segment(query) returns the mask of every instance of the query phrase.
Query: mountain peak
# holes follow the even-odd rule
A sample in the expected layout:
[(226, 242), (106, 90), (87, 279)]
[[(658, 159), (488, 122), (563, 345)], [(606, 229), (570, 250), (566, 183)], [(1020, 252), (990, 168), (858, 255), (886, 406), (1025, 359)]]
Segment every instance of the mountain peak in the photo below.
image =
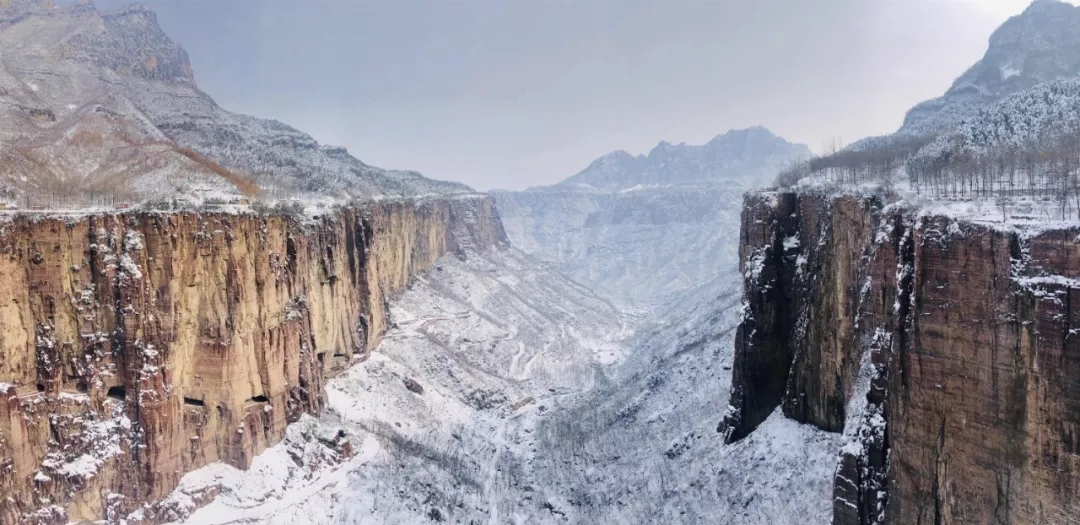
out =
[(187, 52), (163, 32), (154, 12), (141, 3), (102, 13), (89, 3), (51, 5), (27, 0), (10, 0), (0, 11), (0, 153), (0, 199), (23, 198), (47, 204), (100, 202), (104, 199), (138, 200), (178, 196), (196, 199), (215, 194), (257, 194), (261, 188), (282, 195), (347, 198), (469, 191), (465, 186), (427, 180), (412, 172), (382, 170), (364, 164), (339, 148), (323, 148), (310, 136), (281, 123), (227, 112), (197, 88)]
[(126, 7), (103, 13), (102, 16), (111, 38), (101, 63), (107, 67), (124, 71), (149, 79), (194, 84), (194, 74), (186, 51), (165, 34), (158, 23), (156, 13), (142, 3), (135, 3)]
[(1022, 13), (1007, 20), (991, 35), (987, 51), (983, 58), (956, 79), (947, 92), (941, 97), (921, 103), (910, 110), (901, 129), (902, 133), (919, 135), (938, 133), (953, 126), (976, 109), (1044, 82), (1056, 79), (1080, 76), (1080, 7), (1057, 0), (1034, 0)]
[(1035, 13), (1044, 12), (1054, 9), (1071, 9), (1077, 7), (1061, 0), (1032, 0), (1028, 7), (1024, 10), (1020, 16), (1030, 15)]
[(767, 181), (792, 161), (808, 158), (811, 151), (804, 145), (791, 143), (775, 135), (764, 127), (757, 126), (745, 129), (731, 130), (714, 138), (704, 145), (673, 144), (662, 140), (645, 156), (633, 156), (622, 150), (605, 155), (592, 163), (583, 171), (563, 181), (559, 185), (587, 185), (603, 191), (615, 191), (642, 185), (694, 185), (720, 183), (748, 186)]

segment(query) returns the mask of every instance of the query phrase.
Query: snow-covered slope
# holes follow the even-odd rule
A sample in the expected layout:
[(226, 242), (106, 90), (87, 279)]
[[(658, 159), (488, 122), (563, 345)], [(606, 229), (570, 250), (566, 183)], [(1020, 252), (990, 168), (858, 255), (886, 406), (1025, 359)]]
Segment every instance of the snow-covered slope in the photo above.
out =
[(440, 268), (417, 282), (391, 305), (397, 325), (369, 361), (356, 365), (327, 385), (330, 412), (292, 426), (285, 442), (262, 455), (248, 473), (217, 465), (190, 474), (165, 506), (186, 516), (200, 497), (214, 500), (184, 521), (191, 524), (248, 523), (285, 524), (305, 523), (408, 524), (429, 522), (546, 524), (551, 523), (826, 523), (838, 437), (775, 416), (750, 439), (727, 447), (714, 427), (729, 387), (733, 329), (738, 320), (741, 290), (732, 274), (695, 289), (670, 306), (680, 319), (643, 325), (632, 335), (612, 306), (513, 250), (444, 258)]
[(1048, 82), (1013, 95), (979, 110), (962, 120), (950, 131), (942, 135), (918, 152), (915, 159), (925, 162), (968, 154), (984, 154), (996, 148), (1012, 148), (1018, 151), (1046, 151), (1056, 146), (1055, 142), (1065, 135), (1080, 131), (1080, 79), (1067, 79)]
[(807, 146), (789, 143), (762, 128), (730, 131), (701, 146), (660, 144), (647, 156), (634, 157), (624, 152), (611, 153), (592, 163), (586, 170), (556, 185), (517, 192), (493, 192), (509, 238), (514, 245), (541, 260), (554, 264), (557, 270), (622, 305), (653, 307), (678, 293), (708, 281), (737, 262), (738, 219), (745, 190), (768, 184), (783, 167), (810, 156)]
[(280, 122), (241, 115), (224, 110), (198, 88), (186, 52), (161, 31), (153, 12), (140, 4), (103, 14), (87, 2), (67, 3), (53, 7), (37, 0), (11, 0), (7, 7), (0, 6), (0, 199), (48, 205), (83, 205), (100, 202), (183, 196), (198, 199), (206, 195), (263, 193), (272, 197), (335, 196), (339, 198), (406, 195), (469, 191), (460, 184), (431, 181), (411, 172), (388, 171), (366, 165), (342, 149), (320, 145), (311, 137)]
[(711, 185), (707, 186), (651, 188), (624, 192), (601, 192), (582, 189), (573, 190), (555, 186), (549, 189), (510, 193), (494, 193), (508, 236), (513, 244), (539, 259), (553, 264), (558, 271), (627, 307), (655, 305), (674, 294), (708, 280), (722, 268), (737, 265), (738, 228), (729, 226), (738, 223), (744, 186)]

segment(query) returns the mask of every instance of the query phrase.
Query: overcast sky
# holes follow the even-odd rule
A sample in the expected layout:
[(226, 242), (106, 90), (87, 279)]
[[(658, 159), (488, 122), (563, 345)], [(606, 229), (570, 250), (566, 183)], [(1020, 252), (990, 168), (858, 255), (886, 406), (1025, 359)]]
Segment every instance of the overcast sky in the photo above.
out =
[[(429, 177), (463, 181), (479, 189), (516, 188), (554, 183), (581, 170), (595, 158), (616, 149), (645, 154), (660, 140), (700, 144), (729, 129), (762, 124), (781, 136), (819, 151), (834, 138), (846, 144), (865, 136), (894, 131), (911, 105), (938, 95), (985, 51), (989, 34), (1008, 17), (1023, 10), (1028, 0), (572, 0), (337, 0), (149, 0), (166, 31), (189, 51), (200, 87), (227, 109), (285, 121), (327, 144), (342, 145), (363, 161), (380, 167), (416, 169)], [(127, 1), (97, 0), (106, 8)]]

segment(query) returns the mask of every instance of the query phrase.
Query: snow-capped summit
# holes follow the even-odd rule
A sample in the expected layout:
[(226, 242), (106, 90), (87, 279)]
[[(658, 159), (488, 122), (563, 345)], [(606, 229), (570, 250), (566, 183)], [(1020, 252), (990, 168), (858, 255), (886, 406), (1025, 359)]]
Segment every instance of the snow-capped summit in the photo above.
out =
[(704, 145), (672, 144), (663, 140), (646, 155), (633, 156), (621, 150), (597, 159), (583, 171), (564, 180), (559, 186), (578, 186), (587, 185), (601, 191), (617, 191), (644, 185), (678, 185), (729, 182), (741, 185), (752, 185), (766, 182), (779, 171), (793, 162), (808, 158), (812, 154), (807, 146), (791, 143), (777, 136), (764, 127), (757, 126), (746, 129), (732, 130), (714, 138)]
[(913, 135), (936, 134), (950, 128), (978, 109), (1012, 94), (1029, 89), (1041, 83), (1057, 79), (1080, 76), (1080, 7), (1057, 0), (1036, 0), (1022, 13), (1009, 19), (991, 35), (987, 52), (983, 58), (959, 77), (942, 97), (920, 103), (909, 111), (900, 132)]

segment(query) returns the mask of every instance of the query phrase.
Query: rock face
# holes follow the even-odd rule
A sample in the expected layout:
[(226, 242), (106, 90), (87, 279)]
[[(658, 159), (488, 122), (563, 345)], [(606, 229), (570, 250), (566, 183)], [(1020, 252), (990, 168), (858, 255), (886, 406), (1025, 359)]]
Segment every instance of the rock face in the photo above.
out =
[(515, 246), (544, 261), (554, 263), (561, 273), (620, 303), (636, 306), (657, 304), (697, 285), (710, 281), (723, 270), (734, 267), (738, 233), (731, 226), (738, 218), (743, 191), (770, 183), (777, 173), (793, 161), (810, 157), (807, 146), (787, 142), (762, 127), (730, 131), (701, 146), (661, 143), (647, 155), (633, 156), (623, 151), (611, 153), (593, 162), (588, 168), (558, 184), (516, 192), (493, 192), (509, 236)]
[[(323, 406), (322, 382), (369, 352), (387, 329), (387, 297), (404, 288), (415, 274), (432, 267), (441, 255), (468, 247), (482, 249), (506, 242), (490, 198), (475, 196), (427, 200), (381, 201), (302, 222), (284, 215), (115, 214), (72, 218), (13, 218), (0, 227), (0, 415), (0, 524), (61, 522), (117, 518), (170, 492), (184, 473), (216, 460), (245, 468), (258, 453), (281, 439), (287, 424)], [(144, 517), (152, 522), (168, 517), (150, 513)]]
[(791, 418), (844, 434), (834, 485), (834, 524), (1073, 523), (1080, 512), (1080, 343), (1074, 331), (1080, 320), (1070, 304), (1080, 297), (1080, 230), (1022, 230), (883, 207), (878, 198), (791, 193), (749, 194), (743, 213), (740, 254), (746, 283), (746, 310), (737, 336), (731, 404), (720, 428), (731, 441), (747, 436), (778, 406)]

